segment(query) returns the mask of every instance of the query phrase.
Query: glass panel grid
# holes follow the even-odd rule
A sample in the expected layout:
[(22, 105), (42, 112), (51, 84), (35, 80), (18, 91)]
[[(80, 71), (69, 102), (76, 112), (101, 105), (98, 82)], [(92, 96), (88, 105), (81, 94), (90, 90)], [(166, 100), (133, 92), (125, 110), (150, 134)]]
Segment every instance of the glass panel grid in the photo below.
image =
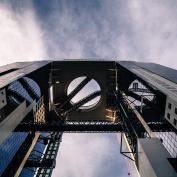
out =
[(26, 133), (14, 132), (16, 133), (12, 133), (8, 136), (9, 137), (5, 139), (1, 145), (0, 143), (0, 176), (6, 168), (7, 166), (10, 162), (21, 145), (27, 136), (28, 133)]
[(161, 138), (163, 140), (163, 144), (172, 157), (175, 158), (177, 157), (177, 134), (174, 132), (157, 132), (155, 133), (157, 137)]

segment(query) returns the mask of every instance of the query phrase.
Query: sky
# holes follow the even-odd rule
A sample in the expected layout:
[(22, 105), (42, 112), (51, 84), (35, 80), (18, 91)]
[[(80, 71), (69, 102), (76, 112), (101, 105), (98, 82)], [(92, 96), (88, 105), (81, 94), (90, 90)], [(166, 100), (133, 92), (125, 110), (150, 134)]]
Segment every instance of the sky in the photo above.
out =
[[(55, 60), (79, 58), (96, 59), (134, 60), (148, 62), (153, 62), (172, 67), (177, 69), (177, 39), (176, 41), (177, 33), (177, 0), (172, 0), (168, 1), (164, 0), (150, 0), (146, 1), (136, 0), (55, 0), (50, 1), (46, 0), (33, 0), (29, 1), (17, 0), (0, 0), (0, 65), (18, 61), (39, 60)], [(61, 146), (57, 160), (58, 164), (53, 176), (70, 177), (88, 177), (107, 176), (115, 176), (126, 177), (128, 169), (125, 166), (125, 161), (119, 153), (116, 134), (64, 134)]]

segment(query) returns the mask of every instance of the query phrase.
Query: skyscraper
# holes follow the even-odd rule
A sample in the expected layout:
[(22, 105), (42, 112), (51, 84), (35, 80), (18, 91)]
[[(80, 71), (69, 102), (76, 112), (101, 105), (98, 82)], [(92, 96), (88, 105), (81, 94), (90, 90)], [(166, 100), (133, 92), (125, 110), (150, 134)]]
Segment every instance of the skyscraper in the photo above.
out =
[(176, 134), (177, 124), (177, 71), (167, 67), (151, 63), (143, 63), (127, 61), (104, 61), (100, 60), (94, 61), (85, 60), (75, 61), (64, 60), (62, 61), (44, 61), (15, 63), (0, 67), (0, 155), (0, 176), (28, 176), (51, 176), (52, 171), (56, 164), (55, 160), (59, 147), (63, 132), (121, 132), (121, 140), (125, 139), (128, 147), (128, 152), (122, 149), (122, 140), (120, 152), (130, 160), (134, 161), (141, 177), (150, 176), (158, 176), (167, 175), (171, 177), (177, 176), (176, 170), (177, 162), (177, 138)]

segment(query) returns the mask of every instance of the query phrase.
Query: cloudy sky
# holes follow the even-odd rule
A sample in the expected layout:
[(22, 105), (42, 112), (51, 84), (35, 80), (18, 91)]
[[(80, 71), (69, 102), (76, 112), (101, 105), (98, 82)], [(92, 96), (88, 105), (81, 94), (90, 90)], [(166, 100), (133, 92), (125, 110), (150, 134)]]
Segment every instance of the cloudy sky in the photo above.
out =
[[(12, 62), (19, 61), (51, 59), (59, 60), (65, 58), (98, 58), (126, 60), (133, 60), (158, 63), (172, 67), (177, 69), (177, 63), (176, 59), (177, 53), (177, 10), (177, 0), (172, 0), (168, 1), (164, 0), (150, 0), (146, 1), (138, 0), (57, 0), (50, 1), (46, 0), (22, 1), (24, 0), (0, 0), (0, 65)], [(54, 176), (69, 177), (95, 177), (100, 176), (104, 177), (111, 176), (126, 176), (128, 171), (125, 166), (125, 162), (119, 152), (116, 135), (88, 134), (79, 135), (77, 134), (64, 134), (63, 140), (58, 157), (57, 164), (57, 168), (54, 173)]]

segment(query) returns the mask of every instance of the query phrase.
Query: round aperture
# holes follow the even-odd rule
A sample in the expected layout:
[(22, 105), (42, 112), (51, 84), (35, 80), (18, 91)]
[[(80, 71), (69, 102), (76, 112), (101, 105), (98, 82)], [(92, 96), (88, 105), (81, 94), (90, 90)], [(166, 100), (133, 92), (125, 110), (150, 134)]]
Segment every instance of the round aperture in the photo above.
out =
[[(87, 82), (83, 88), (72, 98), (70, 102), (72, 103), (70, 104), (74, 104), (77, 103), (81, 100), (98, 91), (102, 91), (101, 90), (100, 86), (96, 80), (92, 79), (90, 79), (89, 82)], [(81, 76), (83, 77), (79, 77), (73, 80), (69, 85), (67, 91), (67, 95), (68, 95), (80, 85), (86, 78), (86, 76)], [(78, 108), (83, 110), (83, 109), (87, 110), (92, 108), (96, 106), (100, 100), (101, 98), (101, 96), (98, 96), (96, 97), (84, 104), (80, 107)]]
[(130, 91), (128, 92), (132, 92), (136, 95), (142, 98), (140, 99), (142, 100), (136, 100), (136, 98), (134, 98), (130, 96), (129, 95), (129, 100), (137, 106), (144, 106), (143, 99), (145, 99), (149, 101), (150, 102), (154, 100), (154, 95), (144, 84), (137, 80), (134, 80), (130, 85), (128, 90)]
[(8, 88), (9, 95), (9, 99), (14, 103), (19, 104), (26, 99), (27, 103), (33, 103), (31, 102), (35, 99), (38, 100), (41, 96), (41, 91), (39, 85), (32, 79), (28, 77), (23, 77), (18, 80), (11, 83)]

